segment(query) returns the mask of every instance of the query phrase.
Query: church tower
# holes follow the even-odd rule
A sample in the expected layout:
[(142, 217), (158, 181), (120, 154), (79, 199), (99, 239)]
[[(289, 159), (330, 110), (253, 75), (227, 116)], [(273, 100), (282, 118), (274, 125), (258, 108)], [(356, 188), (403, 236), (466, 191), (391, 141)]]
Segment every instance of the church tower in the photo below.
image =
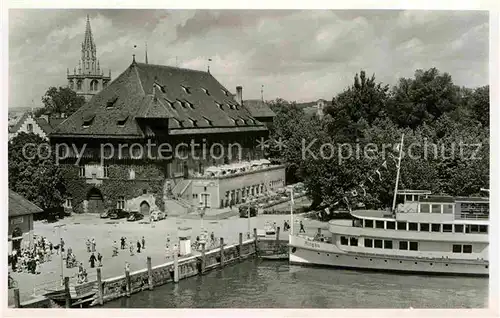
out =
[(84, 41), (82, 42), (81, 53), (81, 60), (79, 61), (78, 68), (75, 67), (71, 75), (69, 69), (67, 71), (68, 86), (78, 94), (76, 95), (84, 96), (87, 101), (91, 99), (93, 95), (97, 94), (101, 90), (106, 87), (111, 80), (111, 72), (109, 69), (109, 75), (105, 77), (103, 69), (101, 70), (97, 56), (96, 47), (93, 38), (90, 23), (89, 16), (87, 15), (86, 27)]

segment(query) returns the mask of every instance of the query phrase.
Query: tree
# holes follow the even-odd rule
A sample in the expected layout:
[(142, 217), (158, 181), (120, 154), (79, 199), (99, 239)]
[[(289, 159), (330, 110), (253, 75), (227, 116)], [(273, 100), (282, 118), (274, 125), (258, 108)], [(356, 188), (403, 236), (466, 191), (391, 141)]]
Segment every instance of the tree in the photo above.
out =
[(490, 105), (489, 96), (489, 85), (477, 88), (476, 88), (471, 95), (469, 100), (468, 107), (472, 114), (473, 114), (473, 118), (480, 122), (484, 127), (489, 127), (489, 117), (490, 119), (489, 112)]
[(37, 110), (36, 116), (46, 113), (50, 113), (59, 114), (64, 113), (67, 117), (73, 113), (81, 107), (85, 102), (84, 97), (78, 95), (72, 90), (68, 87), (50, 87), (42, 98), (42, 100), (44, 107)]
[[(18, 193), (45, 210), (47, 209), (60, 207), (64, 201), (65, 187), (63, 181), (61, 170), (56, 165), (53, 156), (49, 153), (50, 149), (43, 139), (37, 135), (21, 132), (9, 142), (8, 153), (9, 188)], [(23, 154), (23, 147), (26, 148)], [(24, 146), (29, 144), (29, 148)]]

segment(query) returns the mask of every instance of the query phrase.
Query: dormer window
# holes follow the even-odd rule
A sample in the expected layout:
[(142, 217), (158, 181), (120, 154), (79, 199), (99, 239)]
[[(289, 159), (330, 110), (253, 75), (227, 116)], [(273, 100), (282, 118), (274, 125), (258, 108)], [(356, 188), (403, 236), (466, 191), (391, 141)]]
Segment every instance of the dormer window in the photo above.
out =
[(183, 121), (176, 118), (172, 118), (177, 124), (178, 126), (182, 128), (183, 126)]
[(197, 120), (195, 120), (191, 118), (189, 118), (189, 120), (193, 127), (197, 127)]
[(127, 115), (123, 115), (119, 117), (117, 121), (117, 125), (123, 127), (125, 124), (128, 118), (128, 116)]
[(235, 126), (238, 126), (238, 122), (237, 119), (231, 118), (232, 121)]
[(216, 101), (215, 102), (220, 110), (225, 110), (223, 108), (223, 104)]
[(250, 118), (249, 117), (248, 121), (251, 125), (255, 125), (256, 124), (255, 121), (256, 120), (254, 120)]
[(242, 117), (241, 116), (241, 120), (243, 124), (243, 125), (247, 124), (247, 121)]
[(192, 109), (194, 109), (194, 104), (187, 100), (185, 100), (185, 104), (187, 108), (188, 107)]
[(182, 88), (186, 94), (191, 94), (190, 89), (191, 88), (181, 85)]
[(82, 127), (84, 128), (88, 128), (92, 123), (95, 117), (95, 114), (88, 114), (90, 115), (85, 115), (83, 118), (83, 123)]
[(229, 96), (229, 92), (223, 89), (221, 89), (225, 96)]
[(226, 103), (229, 108), (233, 110), (234, 108), (234, 106), (228, 103)]
[(178, 99), (176, 101), (182, 106), (180, 107), (186, 108), (187, 108), (187, 107), (184, 102)]
[(166, 93), (166, 91), (165, 86), (160, 84), (157, 82), (154, 83), (154, 84), (156, 88), (158, 88), (162, 93)]
[(210, 96), (210, 94), (208, 90), (208, 89), (202, 87), (201, 89), (203, 90), (206, 95)]
[(209, 126), (213, 126), (213, 122), (211, 120), (204, 116), (202, 116), (205, 121), (206, 121)]
[(118, 97), (116, 97), (108, 101), (106, 105), (106, 109), (110, 109), (114, 108), (116, 101), (117, 103)]
[(175, 104), (175, 102), (173, 102), (165, 98), (163, 99), (168, 103), (171, 108), (175, 110), (176, 109)]

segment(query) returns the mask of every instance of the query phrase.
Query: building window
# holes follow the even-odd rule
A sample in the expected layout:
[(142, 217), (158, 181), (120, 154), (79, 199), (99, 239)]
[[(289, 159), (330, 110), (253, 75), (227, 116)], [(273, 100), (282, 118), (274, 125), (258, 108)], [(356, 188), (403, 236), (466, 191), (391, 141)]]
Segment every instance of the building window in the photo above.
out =
[(28, 133), (32, 133), (33, 131), (33, 125), (31, 124), (27, 124), (27, 129)]
[(479, 233), (479, 226), (477, 225), (466, 225), (465, 229), (466, 233)]
[(431, 213), (441, 213), (441, 204), (432, 204), (431, 211)]
[(365, 238), (364, 241), (364, 245), (365, 247), (369, 247), (369, 248), (373, 247), (373, 243), (372, 239)]
[(84, 165), (80, 165), (79, 168), (79, 177), (85, 177), (85, 167)]
[(452, 232), (452, 224), (443, 224), (443, 232)]
[(465, 226), (456, 224), (455, 226), (454, 224), (454, 232), (457, 233), (463, 233), (464, 231), (464, 227)]
[(104, 178), (108, 178), (109, 176), (109, 167), (108, 165), (104, 165), (103, 168), (103, 176)]
[(400, 241), (399, 244), (399, 249), (402, 250), (408, 250), (408, 242), (406, 241)]
[(366, 220), (365, 218), (365, 226), (363, 227), (368, 228), (373, 228), (373, 221), (371, 220)]
[(377, 229), (378, 228), (384, 229), (384, 221), (377, 221), (379, 220), (375, 221), (375, 225)]
[(375, 239), (374, 242), (374, 247), (377, 248), (382, 248), (383, 245), (382, 240), (379, 239)]
[(429, 232), (429, 224), (427, 223), (420, 223), (420, 231)]
[(392, 246), (392, 241), (390, 240), (384, 240), (384, 249), (390, 249), (394, 248)]
[(488, 233), (488, 226), (486, 225), (479, 225), (479, 232), (482, 233)]
[(443, 205), (443, 213), (447, 214), (451, 214), (453, 211), (453, 205), (451, 204), (447, 204)]
[(358, 246), (358, 239), (355, 237), (351, 237), (350, 240), (350, 246)]
[(143, 194), (147, 194), (147, 189), (143, 189), (142, 193), (143, 191)]
[(429, 204), (423, 204), (423, 202), (420, 206), (420, 212), (423, 213), (428, 213), (430, 212), (430, 208)]
[(68, 208), (72, 208), (72, 199), (70, 198), (66, 198), (65, 203), (65, 207)]
[(125, 209), (125, 200), (123, 196), (121, 196), (118, 198), (117, 205), (117, 209)]
[(348, 245), (348, 241), (347, 237), (343, 236), (342, 237), (341, 235), (340, 240), (341, 245)]
[(416, 223), (410, 222), (408, 226), (409, 231), (418, 231), (418, 223)]
[(387, 221), (387, 225), (386, 223), (387, 229), (391, 229), (394, 230), (395, 228), (395, 222), (393, 221)]
[(409, 249), (412, 251), (418, 251), (418, 242), (410, 242), (409, 245)]
[(472, 253), (472, 245), (463, 245), (462, 249), (463, 253)]
[(77, 83), (77, 90), (81, 90), (82, 88), (82, 80), (78, 80)]
[(457, 244), (453, 244), (452, 248), (452, 252), (455, 253), (461, 253), (462, 251), (462, 245)]
[(397, 222), (397, 229), (400, 230), (406, 230), (406, 222)]
[(431, 227), (431, 232), (441, 232), (441, 224), (432, 224)]

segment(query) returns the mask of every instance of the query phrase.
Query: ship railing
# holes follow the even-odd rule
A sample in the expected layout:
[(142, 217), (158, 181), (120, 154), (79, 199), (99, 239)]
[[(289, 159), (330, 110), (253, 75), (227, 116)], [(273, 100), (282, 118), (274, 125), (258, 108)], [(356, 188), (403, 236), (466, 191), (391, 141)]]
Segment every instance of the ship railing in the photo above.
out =
[(460, 214), (456, 214), (455, 217), (456, 220), (489, 220), (489, 214), (472, 214), (462, 213)]
[(485, 260), (481, 258), (473, 259), (459, 259), (443, 257), (436, 257), (414, 256), (397, 255), (383, 254), (375, 254), (367, 253), (353, 252), (349, 251), (349, 255), (368, 256), (372, 257), (375, 256), (375, 255), (379, 257), (390, 258), (401, 259), (418, 260), (422, 260), (445, 261), (457, 261), (465, 263), (476, 264), (478, 263), (476, 262), (482, 262), (485, 264), (489, 264), (488, 260)]

